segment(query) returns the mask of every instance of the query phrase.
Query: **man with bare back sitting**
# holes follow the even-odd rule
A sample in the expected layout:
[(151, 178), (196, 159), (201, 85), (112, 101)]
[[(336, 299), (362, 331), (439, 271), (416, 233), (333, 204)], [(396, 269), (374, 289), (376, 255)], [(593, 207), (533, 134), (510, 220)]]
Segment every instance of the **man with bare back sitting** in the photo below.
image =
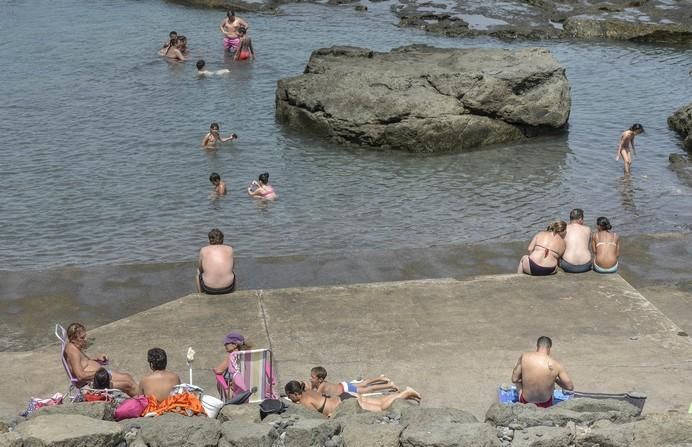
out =
[[(84, 351), (87, 345), (87, 334), (85, 326), (80, 323), (73, 323), (68, 326), (67, 331), (68, 342), (65, 348), (65, 357), (73, 376), (78, 379), (79, 386), (84, 386), (93, 380), (96, 373), (101, 367), (109, 361), (105, 354), (100, 354), (91, 358)], [(138, 385), (130, 374), (108, 370), (110, 377), (110, 388), (119, 389), (131, 396), (138, 394)]]
[(556, 382), (563, 390), (574, 391), (574, 385), (562, 365), (550, 356), (552, 341), (549, 337), (542, 336), (537, 339), (537, 348), (535, 352), (526, 352), (522, 353), (512, 373), (512, 381), (520, 391), (519, 403), (533, 403), (539, 407), (547, 408), (553, 405), (553, 390)]
[(224, 235), (219, 229), (215, 228), (208, 233), (209, 244), (201, 249), (199, 253), (198, 268), (196, 279), (197, 292), (201, 293), (212, 294), (216, 295), (232, 293), (235, 289), (236, 285), (236, 276), (234, 272), (234, 263), (233, 248), (228, 245), (224, 245)]
[(180, 377), (176, 374), (166, 370), (167, 364), (167, 354), (162, 348), (151, 348), (147, 354), (149, 366), (153, 372), (140, 379), (140, 386), (142, 393), (146, 396), (154, 395), (159, 402), (167, 398), (173, 388), (181, 383)]

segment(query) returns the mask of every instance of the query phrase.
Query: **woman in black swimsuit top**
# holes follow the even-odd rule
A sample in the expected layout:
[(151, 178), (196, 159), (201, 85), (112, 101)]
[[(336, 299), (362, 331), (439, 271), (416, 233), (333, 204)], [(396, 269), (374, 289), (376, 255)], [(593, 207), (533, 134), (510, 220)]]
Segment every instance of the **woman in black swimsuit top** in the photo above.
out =
[(555, 221), (548, 226), (546, 231), (542, 231), (535, 235), (528, 246), (528, 255), (523, 256), (518, 266), (517, 273), (523, 273), (536, 276), (543, 276), (552, 274), (556, 272), (559, 260), (564, 253), (566, 246), (564, 240), (566, 233), (566, 222), (562, 221)]

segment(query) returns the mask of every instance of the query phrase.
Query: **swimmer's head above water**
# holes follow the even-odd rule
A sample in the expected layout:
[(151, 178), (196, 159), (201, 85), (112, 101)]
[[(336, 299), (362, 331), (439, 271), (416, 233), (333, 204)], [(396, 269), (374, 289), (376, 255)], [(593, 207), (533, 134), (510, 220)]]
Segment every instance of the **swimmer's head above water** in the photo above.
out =
[(629, 130), (638, 134), (646, 133), (643, 127), (640, 123), (634, 123), (629, 129)]
[(612, 225), (610, 223), (608, 218), (606, 217), (598, 217), (597, 220), (597, 226), (600, 231), (608, 231), (612, 229)]
[(267, 173), (263, 173), (258, 176), (258, 180), (260, 183), (265, 185), (268, 184), (269, 178), (269, 174)]
[(212, 184), (217, 185), (220, 183), (221, 179), (220, 175), (218, 173), (214, 172), (210, 175), (209, 179)]
[(196, 62), (196, 69), (200, 71), (204, 69), (205, 65), (205, 61), (202, 59), (201, 59)]
[(169, 34), (169, 39), (173, 39), (177, 38), (178, 35), (176, 31), (171, 31)]

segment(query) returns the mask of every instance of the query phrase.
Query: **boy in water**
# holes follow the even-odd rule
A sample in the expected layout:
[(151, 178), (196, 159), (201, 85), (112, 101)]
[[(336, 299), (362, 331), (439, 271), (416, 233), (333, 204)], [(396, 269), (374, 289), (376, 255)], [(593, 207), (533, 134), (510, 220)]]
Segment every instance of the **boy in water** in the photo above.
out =
[(196, 63), (197, 72), (198, 76), (212, 75), (216, 74), (219, 75), (223, 74), (230, 73), (230, 69), (224, 69), (218, 70), (214, 72), (207, 70), (204, 69), (204, 68), (206, 64), (204, 60), (200, 58)]
[(305, 382), (306, 388), (331, 396), (338, 396), (344, 393), (357, 394), (370, 393), (387, 390), (397, 392), (398, 388), (391, 380), (382, 375), (372, 378), (368, 378), (356, 383), (347, 382), (333, 383), (326, 382), (327, 373), (326, 369), (320, 365), (311, 369), (310, 378), (310, 382)]
[(627, 130), (623, 132), (616, 150), (616, 160), (622, 157), (624, 164), (624, 170), (625, 174), (631, 174), (631, 169), (632, 159), (635, 154), (634, 140), (635, 136), (645, 132), (642, 125), (638, 123), (635, 123)]
[(219, 124), (214, 122), (210, 126), (210, 130), (205, 136), (202, 141), (201, 146), (206, 149), (215, 149), (218, 142), (225, 142), (236, 139), (239, 137), (234, 133), (225, 138), (220, 135), (220, 131)]
[(172, 41), (177, 40), (178, 35), (176, 31), (171, 31), (169, 34), (169, 41), (165, 42), (160, 51), (161, 56), (162, 55), (164, 54), (166, 49), (168, 49), (171, 44)]
[(222, 181), (220, 175), (215, 172), (211, 174), (209, 178), (210, 182), (214, 185), (214, 190), (215, 194), (219, 195), (225, 195), (227, 192), (225, 182)]

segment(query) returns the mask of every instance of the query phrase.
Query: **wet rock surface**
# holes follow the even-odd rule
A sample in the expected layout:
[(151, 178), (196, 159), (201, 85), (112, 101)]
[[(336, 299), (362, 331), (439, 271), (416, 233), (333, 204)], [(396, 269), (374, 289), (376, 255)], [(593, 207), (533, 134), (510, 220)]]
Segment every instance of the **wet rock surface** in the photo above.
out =
[(303, 75), (278, 81), (276, 95), (276, 116), (290, 127), (309, 130), (332, 138), (337, 141), (375, 147), (399, 149), (414, 152), (434, 152), (457, 151), (480, 146), (519, 140), (566, 126), (571, 105), (570, 88), (564, 69), (546, 49), (530, 48), (514, 51), (499, 49), (442, 49), (420, 45), (413, 45), (392, 50), (388, 53), (377, 53), (365, 48), (345, 47), (322, 48), (313, 52)]
[(632, 41), (688, 43), (692, 41), (692, 4), (688, 2), (657, 0), (615, 0), (608, 2), (583, 2), (575, 0), (554, 1), (550, 0), (531, 0), (468, 2), (456, 0), (438, 2), (407, 0), (401, 0), (391, 7), (399, 18), (401, 26), (414, 26), (429, 32), (451, 36), (467, 36), (488, 35), (508, 40), (515, 39), (541, 39), (564, 38), (626, 40)]
[(683, 140), (683, 145), (688, 151), (692, 151), (692, 103), (688, 104), (688, 105), (681, 107), (672, 114), (667, 120), (669, 127), (679, 133)]

